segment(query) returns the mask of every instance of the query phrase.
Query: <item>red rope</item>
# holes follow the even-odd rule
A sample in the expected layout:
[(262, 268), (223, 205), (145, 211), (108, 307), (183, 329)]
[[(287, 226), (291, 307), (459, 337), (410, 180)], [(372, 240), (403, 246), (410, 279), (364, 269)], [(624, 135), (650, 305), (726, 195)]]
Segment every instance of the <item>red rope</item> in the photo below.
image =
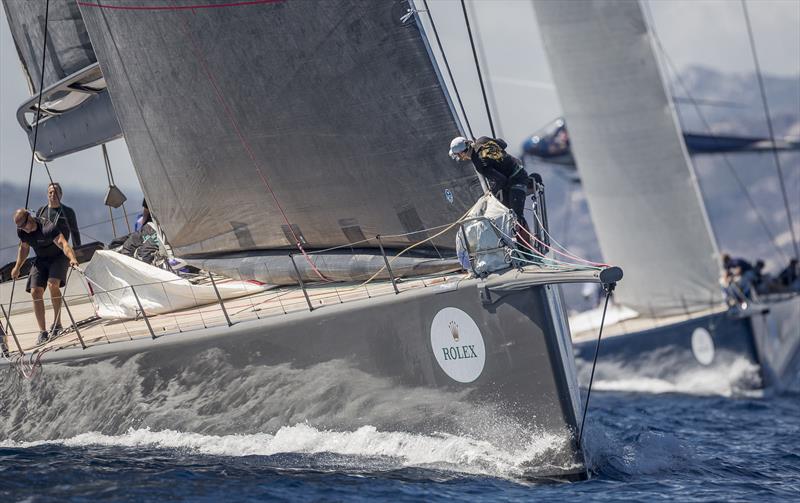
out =
[(131, 6), (111, 5), (104, 4), (100, 2), (91, 2), (81, 1), (77, 2), (79, 6), (116, 10), (149, 11), (178, 11), (183, 10), (206, 9), (233, 7), (265, 4), (282, 2), (286, 0), (248, 0), (250, 1), (227, 2), (227, 3), (200, 5), (176, 6), (153, 6), (135, 5)]
[(516, 232), (515, 235), (523, 244), (527, 246), (530, 251), (539, 256), (543, 258), (547, 258), (547, 257), (537, 250), (529, 242), (525, 240), (519, 232)]

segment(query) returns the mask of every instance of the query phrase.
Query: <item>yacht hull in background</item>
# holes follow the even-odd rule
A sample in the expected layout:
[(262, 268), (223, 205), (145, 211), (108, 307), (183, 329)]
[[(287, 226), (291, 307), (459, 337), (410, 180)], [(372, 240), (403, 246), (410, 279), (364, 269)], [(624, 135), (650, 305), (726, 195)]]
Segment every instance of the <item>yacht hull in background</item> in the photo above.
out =
[[(769, 388), (774, 390), (797, 389), (800, 372), (800, 296), (761, 304), (753, 304), (743, 311), (713, 312), (665, 324), (653, 319), (653, 328), (624, 330), (625, 321), (610, 329), (621, 333), (602, 338), (595, 380), (602, 387), (616, 389), (735, 394), (757, 389)], [(587, 333), (579, 337), (574, 346), (582, 385), (587, 384), (597, 340)], [(627, 321), (628, 326), (638, 321)]]

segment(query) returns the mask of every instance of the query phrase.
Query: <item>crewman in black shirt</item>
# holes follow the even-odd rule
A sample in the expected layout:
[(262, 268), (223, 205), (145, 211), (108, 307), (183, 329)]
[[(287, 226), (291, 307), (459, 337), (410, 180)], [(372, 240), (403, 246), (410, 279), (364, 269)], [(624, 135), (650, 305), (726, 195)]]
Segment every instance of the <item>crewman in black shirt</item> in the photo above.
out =
[(449, 154), (452, 159), (462, 161), (471, 160), (477, 172), (484, 176), (492, 186), (492, 192), (502, 191), (503, 201), (506, 206), (513, 210), (520, 224), (528, 228), (524, 215), (524, 205), (527, 194), (527, 182), (528, 176), (520, 160), (512, 156), (505, 151), (507, 145), (504, 140), (491, 138), (483, 136), (473, 142), (463, 137), (457, 137), (451, 142)]
[(36, 217), (41, 218), (56, 224), (65, 238), (69, 241), (71, 236), (73, 248), (77, 248), (81, 246), (81, 238), (74, 210), (62, 203), (63, 191), (59, 183), (53, 182), (49, 184), (47, 193), (48, 201), (48, 205), (40, 207), (36, 213)]
[[(60, 288), (65, 286), (68, 266), (77, 267), (78, 262), (73, 250), (56, 224), (34, 217), (27, 209), (17, 209), (14, 214), (14, 220), (20, 242), (16, 264), (11, 272), (11, 278), (18, 279), (21, 267), (29, 253), (32, 246), (36, 254), (25, 290), (31, 293), (35, 315), (40, 332), (37, 344), (45, 343), (50, 336), (55, 337), (61, 329), (60, 314), (62, 297)], [(54, 320), (50, 335), (45, 328), (45, 312), (43, 300), (45, 285), (49, 289), (54, 310)]]

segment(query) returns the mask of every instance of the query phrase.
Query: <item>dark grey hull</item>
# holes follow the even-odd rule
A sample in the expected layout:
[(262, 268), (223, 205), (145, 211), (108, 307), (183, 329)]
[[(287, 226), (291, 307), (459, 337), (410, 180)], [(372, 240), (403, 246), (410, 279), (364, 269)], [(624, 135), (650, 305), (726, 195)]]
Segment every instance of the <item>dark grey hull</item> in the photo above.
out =
[[(5, 368), (0, 425), (5, 437), (17, 440), (66, 438), (91, 430), (118, 436), (131, 428), (167, 429), (216, 435), (274, 433), (283, 426), (303, 423), (321, 430), (352, 431), (369, 424), (380, 431), (399, 431), (425, 435), (452, 434), (488, 442), (496, 448), (514, 452), (547, 438), (547, 447), (534, 452), (521, 465), (521, 476), (575, 479), (587, 476), (582, 454), (575, 441), (579, 404), (571, 350), (557, 289), (547, 285), (532, 286), (495, 279), (486, 296), (485, 282), (468, 280), (296, 314), (187, 333), (92, 347), (86, 350), (66, 350), (47, 355), (42, 374), (32, 381), (20, 379), (11, 369)], [(450, 341), (453, 331), (443, 333), (449, 347), (438, 347), (431, 330), (455, 324), (459, 341)], [(480, 343), (460, 314), (442, 326), (453, 307), (475, 323)], [(447, 373), (435, 356), (446, 352)], [(475, 366), (477, 357), (483, 360), (482, 369)]]
[[(788, 299), (753, 305), (743, 312), (720, 312), (650, 329), (602, 339), (595, 380), (602, 381), (645, 379), (661, 380), (673, 384), (683, 382), (684, 386), (680, 391), (697, 392), (709, 389), (707, 379), (729, 379), (733, 393), (768, 388), (775, 390), (798, 389), (800, 370), (800, 296)], [(574, 344), (582, 385), (587, 384), (596, 344), (596, 339)]]

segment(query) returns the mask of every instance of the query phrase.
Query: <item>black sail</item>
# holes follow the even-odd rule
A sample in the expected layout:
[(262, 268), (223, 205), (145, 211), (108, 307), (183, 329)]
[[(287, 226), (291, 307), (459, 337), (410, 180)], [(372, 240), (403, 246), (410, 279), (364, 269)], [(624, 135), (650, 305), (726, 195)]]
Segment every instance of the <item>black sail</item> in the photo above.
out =
[[(80, 13), (78, 5), (74, 0), (49, 0), (47, 48), (45, 59), (44, 86), (45, 88), (96, 62), (96, 58)], [(38, 93), (41, 74), (43, 46), (45, 42), (44, 32), (46, 0), (3, 0), (6, 16), (17, 51), (27, 78), (31, 94)]]
[[(247, 250), (293, 248), (298, 240), (308, 249), (331, 247), (387, 234), (384, 245), (401, 248), (434, 232), (398, 236), (455, 221), (464, 214), (480, 190), (470, 165), (456, 165), (447, 155), (449, 140), (460, 132), (424, 38), (414, 19), (401, 21), (409, 6), (405, 1), (377, 0), (215, 2), (207, 0), (146, 5), (139, 1), (79, 2), (145, 195), (177, 253), (197, 257)], [(452, 235), (432, 240), (436, 244), (453, 247)], [(360, 246), (377, 246), (374, 240)]]

